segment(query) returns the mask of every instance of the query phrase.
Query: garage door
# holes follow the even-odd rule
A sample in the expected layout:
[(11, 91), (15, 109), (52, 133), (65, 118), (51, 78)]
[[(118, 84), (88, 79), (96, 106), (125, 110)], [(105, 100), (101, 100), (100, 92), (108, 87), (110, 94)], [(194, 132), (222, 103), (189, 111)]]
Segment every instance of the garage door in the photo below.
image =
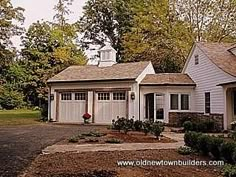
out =
[(83, 118), (82, 117), (85, 112), (86, 114), (86, 101), (87, 93), (81, 92), (77, 93), (62, 93), (60, 94), (59, 109), (59, 122), (70, 123), (81, 123), (83, 122)]
[(127, 107), (127, 97), (126, 92), (100, 92), (96, 93), (95, 113), (95, 123), (110, 124), (111, 124), (112, 119), (116, 119), (118, 116), (121, 117), (126, 117)]

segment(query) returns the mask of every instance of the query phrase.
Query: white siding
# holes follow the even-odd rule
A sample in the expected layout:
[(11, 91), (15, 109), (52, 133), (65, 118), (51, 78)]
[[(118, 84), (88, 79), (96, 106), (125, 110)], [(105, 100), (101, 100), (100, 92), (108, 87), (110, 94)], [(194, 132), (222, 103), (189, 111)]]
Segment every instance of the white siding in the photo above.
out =
[(134, 118), (135, 120), (142, 119), (142, 116), (138, 114), (142, 114), (141, 109), (142, 111), (142, 105), (143, 104), (139, 105), (141, 100), (140, 99), (140, 87), (139, 85), (140, 83), (144, 78), (147, 74), (155, 74), (155, 71), (151, 62), (149, 64), (138, 77), (136, 80), (137, 83), (133, 84), (132, 89), (133, 92), (135, 92), (135, 100), (131, 100), (130, 97), (131, 97), (130, 94), (132, 92), (129, 92), (129, 97), (131, 103), (133, 103), (129, 105), (129, 118)]
[[(204, 112), (205, 110), (204, 106), (205, 102), (204, 98), (205, 96), (205, 92), (210, 92), (211, 94), (211, 113), (224, 113), (224, 102), (223, 89), (221, 86), (217, 86), (218, 84), (228, 82), (235, 81), (235, 78), (224, 72), (220, 69), (209, 59), (208, 58), (202, 50), (196, 45), (193, 49), (192, 54), (189, 59), (189, 62), (187, 63), (185, 68), (183, 72), (188, 74), (198, 86), (195, 89), (195, 111), (200, 112)], [(199, 55), (199, 64), (195, 66), (195, 55)]]

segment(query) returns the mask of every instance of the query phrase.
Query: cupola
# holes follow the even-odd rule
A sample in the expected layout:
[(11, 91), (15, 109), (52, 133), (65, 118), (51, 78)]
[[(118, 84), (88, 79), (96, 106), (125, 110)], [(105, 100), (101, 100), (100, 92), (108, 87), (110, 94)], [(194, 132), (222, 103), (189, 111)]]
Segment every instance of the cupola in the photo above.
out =
[(108, 67), (113, 65), (117, 63), (116, 60), (116, 53), (117, 53), (115, 49), (109, 44), (106, 44), (105, 46), (100, 49), (100, 58), (99, 65), (97, 66), (102, 67)]

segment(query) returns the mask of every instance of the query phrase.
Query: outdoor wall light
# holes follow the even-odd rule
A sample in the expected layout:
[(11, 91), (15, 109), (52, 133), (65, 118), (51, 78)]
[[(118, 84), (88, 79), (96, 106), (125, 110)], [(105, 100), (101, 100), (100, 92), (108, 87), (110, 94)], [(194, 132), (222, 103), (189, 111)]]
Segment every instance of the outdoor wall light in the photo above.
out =
[(131, 92), (131, 100), (135, 100), (135, 92)]
[(53, 101), (54, 99), (54, 94), (51, 94), (50, 96), (50, 100)]

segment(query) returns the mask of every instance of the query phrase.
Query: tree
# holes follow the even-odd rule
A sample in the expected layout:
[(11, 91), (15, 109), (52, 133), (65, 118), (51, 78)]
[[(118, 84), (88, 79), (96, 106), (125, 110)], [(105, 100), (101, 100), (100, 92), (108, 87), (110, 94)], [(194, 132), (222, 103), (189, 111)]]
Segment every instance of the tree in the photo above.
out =
[(27, 69), (28, 67), (29, 74), (32, 76), (25, 89), (26, 98), (35, 105), (37, 105), (39, 100), (38, 97), (43, 96), (42, 100), (46, 101), (47, 99), (46, 95), (47, 91), (46, 83), (48, 79), (61, 71), (70, 65), (77, 64), (81, 65), (86, 63), (86, 59), (83, 53), (74, 42), (77, 34), (72, 26), (69, 29), (69, 25), (62, 30), (57, 26), (47, 22), (38, 22), (31, 25), (25, 36), (22, 41), (24, 47), (22, 50), (22, 55), (24, 58), (24, 64)]
[(177, 19), (174, 9), (169, 4), (168, 0), (136, 0), (133, 5), (133, 12), (134, 16), (133, 25), (130, 32), (126, 33), (123, 38), (124, 42), (124, 53), (126, 61), (136, 61), (151, 60), (155, 68), (156, 72), (180, 72), (184, 63), (186, 55), (193, 41), (190, 35), (186, 26), (185, 22)]
[(103, 46), (105, 42), (110, 42), (113, 47), (117, 50), (118, 55), (118, 59), (121, 59), (121, 51), (123, 50), (122, 39), (124, 33), (128, 32), (131, 26), (132, 17), (129, 5), (130, 0), (89, 0), (84, 7), (84, 13), (82, 17), (78, 23), (80, 28), (80, 32), (83, 34), (82, 41), (82, 46), (88, 49), (92, 45), (96, 45)]
[(65, 17), (71, 13), (71, 12), (68, 6), (72, 5), (73, 0), (59, 0), (57, 4), (55, 5), (54, 9), (57, 13), (55, 14), (53, 18), (59, 26), (63, 27), (64, 26), (65, 26), (68, 20), (68, 19)]
[(194, 40), (199, 41), (222, 42), (224, 41), (229, 42), (235, 41), (236, 37), (236, 25), (235, 27), (236, 19), (236, 0), (214, 0), (210, 1), (200, 0), (171, 0), (172, 4), (174, 5), (180, 19), (185, 20), (188, 24), (189, 30), (192, 34)]
[(23, 15), (22, 13), (24, 9), (19, 7), (15, 8), (12, 5), (10, 0), (1, 0), (0, 3), (0, 73), (1, 73), (3, 69), (11, 64), (13, 60), (15, 53), (13, 52), (15, 52), (12, 48), (11, 43), (12, 45), (11, 38), (12, 36), (19, 35), (22, 33), (22, 29), (19, 25), (19, 23), (23, 23), (24, 19)]

